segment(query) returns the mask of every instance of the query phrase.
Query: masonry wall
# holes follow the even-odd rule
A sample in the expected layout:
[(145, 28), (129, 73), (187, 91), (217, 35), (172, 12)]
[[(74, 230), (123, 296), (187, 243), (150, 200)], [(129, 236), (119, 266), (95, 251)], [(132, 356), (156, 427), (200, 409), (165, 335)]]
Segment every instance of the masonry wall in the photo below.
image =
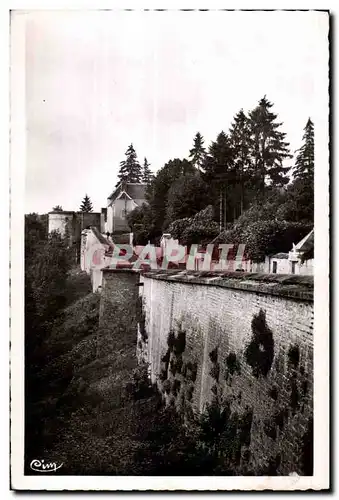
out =
[(240, 472), (249, 469), (258, 474), (311, 474), (311, 455), (313, 403), (313, 279), (307, 276), (258, 275), (226, 273), (222, 276), (211, 273), (170, 273), (149, 272), (142, 275), (139, 290), (143, 313), (138, 329), (138, 357), (150, 363), (151, 376), (170, 403), (185, 411), (202, 412), (213, 402), (230, 407), (231, 417), (240, 446), (236, 460)]

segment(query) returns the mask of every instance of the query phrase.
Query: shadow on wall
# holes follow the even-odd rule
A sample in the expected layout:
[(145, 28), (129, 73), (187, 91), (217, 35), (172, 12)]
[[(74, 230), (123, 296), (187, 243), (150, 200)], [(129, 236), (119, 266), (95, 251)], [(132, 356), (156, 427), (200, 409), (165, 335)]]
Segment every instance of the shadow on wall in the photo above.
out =
[[(287, 277), (279, 277), (279, 295), (271, 294), (272, 286), (262, 287), (264, 276), (257, 282), (253, 278), (250, 289), (235, 289), (227, 283), (218, 287), (208, 278), (197, 277), (199, 286), (184, 281), (181, 276), (155, 278), (148, 273), (142, 277), (144, 285), (140, 303), (148, 320), (142, 324), (143, 335), (146, 340), (146, 358), (152, 370), (160, 365), (159, 373), (152, 373), (158, 380), (158, 384), (166, 404), (180, 412), (189, 423), (197, 418), (206, 418), (215, 436), (227, 447), (240, 475), (246, 473), (287, 475), (292, 471), (304, 476), (312, 466), (312, 458), (307, 461), (306, 452), (310, 447), (313, 412), (313, 305), (309, 280), (305, 285), (305, 294), (302, 285), (286, 282)], [(178, 321), (178, 326), (165, 333), (163, 315), (169, 313), (168, 302), (175, 296), (174, 323)], [(201, 417), (195, 416), (198, 407), (206, 409)], [(156, 309), (152, 303), (150, 289), (157, 298)], [(194, 316), (194, 328), (187, 318)], [(211, 320), (216, 327), (210, 329)], [(149, 351), (148, 345), (154, 346)], [(198, 336), (195, 327), (200, 331)]]

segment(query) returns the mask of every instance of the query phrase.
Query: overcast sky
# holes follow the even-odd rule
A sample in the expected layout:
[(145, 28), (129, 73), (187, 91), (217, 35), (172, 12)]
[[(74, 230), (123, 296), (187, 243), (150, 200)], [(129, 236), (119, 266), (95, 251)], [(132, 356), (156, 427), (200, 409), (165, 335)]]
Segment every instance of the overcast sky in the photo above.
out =
[(26, 212), (47, 212), (58, 203), (66, 210), (78, 210), (85, 192), (91, 197), (96, 212), (106, 205), (106, 199), (116, 184), (119, 165), (129, 144), (133, 142), (140, 161), (146, 156), (155, 172), (170, 159), (187, 157), (195, 133), (200, 130), (207, 146), (221, 130), (227, 131), (235, 114), (242, 108), (247, 111), (253, 108), (264, 94), (272, 101), (291, 146), (292, 152), (300, 146), (304, 126), (309, 116), (314, 120), (317, 133), (316, 101), (328, 64), (323, 52), (323, 43), (327, 33), (326, 14), (313, 12), (163, 12), (56, 11), (29, 13), (26, 25), (26, 97), (27, 143)]

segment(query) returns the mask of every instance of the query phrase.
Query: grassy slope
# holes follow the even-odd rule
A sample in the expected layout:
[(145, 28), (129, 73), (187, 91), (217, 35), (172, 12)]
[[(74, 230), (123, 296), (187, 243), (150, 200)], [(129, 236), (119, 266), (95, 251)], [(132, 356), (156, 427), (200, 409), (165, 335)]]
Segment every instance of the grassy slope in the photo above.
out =
[(88, 277), (81, 274), (71, 275), (69, 292), (72, 302), (63, 312), (55, 324), (50, 334), (41, 347), (39, 352), (40, 370), (36, 378), (36, 393), (31, 416), (37, 430), (33, 445), (25, 463), (37, 457), (64, 463), (59, 474), (131, 474), (144, 473), (148, 463), (142, 464), (136, 457), (138, 451), (145, 446), (141, 438), (144, 423), (149, 421), (160, 404), (159, 399), (153, 392), (150, 397), (136, 401), (130, 390), (134, 369), (136, 365), (134, 341), (121, 339), (114, 342), (111, 336), (107, 340), (110, 344), (110, 349), (100, 353), (101, 357), (97, 357), (96, 343), (98, 335), (106, 335), (98, 330), (98, 318), (99, 298), (97, 294), (89, 293)]

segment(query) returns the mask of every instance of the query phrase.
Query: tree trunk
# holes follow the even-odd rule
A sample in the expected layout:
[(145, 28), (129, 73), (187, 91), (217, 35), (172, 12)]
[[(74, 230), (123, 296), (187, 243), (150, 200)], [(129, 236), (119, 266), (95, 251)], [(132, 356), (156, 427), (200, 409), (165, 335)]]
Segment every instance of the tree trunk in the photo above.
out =
[(244, 164), (242, 161), (241, 168), (241, 180), (240, 184), (241, 184), (240, 202), (240, 215), (242, 215), (244, 207)]
[(226, 229), (227, 219), (227, 186), (225, 186), (224, 191), (224, 226)]
[(222, 195), (222, 188), (220, 188), (219, 199), (219, 229), (221, 233), (222, 227)]

